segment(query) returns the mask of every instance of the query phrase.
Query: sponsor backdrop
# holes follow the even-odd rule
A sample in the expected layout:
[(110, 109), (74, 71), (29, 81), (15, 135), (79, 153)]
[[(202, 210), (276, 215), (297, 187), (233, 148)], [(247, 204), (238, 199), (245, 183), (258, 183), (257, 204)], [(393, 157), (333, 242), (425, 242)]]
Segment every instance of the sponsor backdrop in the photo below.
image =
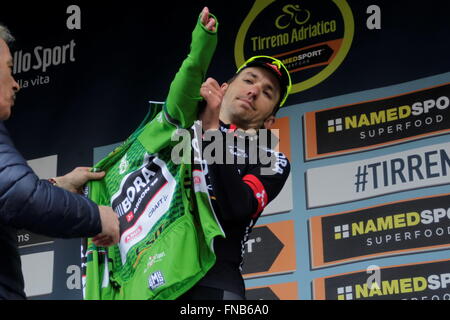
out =
[[(409, 1), (313, 0), (268, 0), (221, 2), (143, 4), (131, 1), (125, 5), (108, 2), (64, 1), (56, 2), (2, 3), (0, 20), (12, 30), (17, 40), (11, 49), (14, 59), (14, 75), (22, 88), (10, 119), (6, 123), (18, 148), (42, 179), (64, 174), (78, 166), (90, 166), (108, 153), (137, 127), (147, 112), (149, 100), (163, 101), (173, 78), (186, 54), (197, 15), (206, 4), (219, 19), (219, 44), (208, 74), (221, 82), (226, 81), (241, 63), (253, 55), (273, 55), (283, 60), (292, 75), (293, 91), (277, 121), (282, 150), (292, 162), (292, 172), (280, 196), (266, 209), (246, 244), (243, 271), (250, 299), (445, 299), (450, 300), (449, 256), (450, 252), (450, 78), (448, 1), (434, 1), (412, 6)], [(19, 229), (17, 238), (22, 258), (27, 294), (31, 299), (81, 299), (80, 239), (53, 239)]]

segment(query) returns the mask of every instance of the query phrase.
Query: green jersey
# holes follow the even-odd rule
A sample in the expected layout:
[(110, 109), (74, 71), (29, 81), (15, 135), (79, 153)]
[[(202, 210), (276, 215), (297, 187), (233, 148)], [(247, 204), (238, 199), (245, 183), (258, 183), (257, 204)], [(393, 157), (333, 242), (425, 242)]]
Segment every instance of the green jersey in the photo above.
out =
[(94, 166), (95, 170), (106, 171), (104, 180), (88, 182), (87, 196), (100, 205), (112, 206), (120, 220), (120, 241), (118, 245), (107, 248), (97, 247), (88, 238), (85, 256), (84, 299), (175, 299), (189, 289), (206, 274), (216, 261), (212, 243), (215, 237), (224, 235), (211, 206), (202, 168), (189, 162), (174, 163), (172, 159), (172, 149), (177, 142), (171, 139), (176, 129), (192, 127), (198, 112), (199, 90), (203, 81), (217, 42), (216, 33), (206, 30), (199, 21), (192, 35), (191, 50), (172, 83), (165, 104), (153, 103), (147, 117), (135, 132), (119, 147)]

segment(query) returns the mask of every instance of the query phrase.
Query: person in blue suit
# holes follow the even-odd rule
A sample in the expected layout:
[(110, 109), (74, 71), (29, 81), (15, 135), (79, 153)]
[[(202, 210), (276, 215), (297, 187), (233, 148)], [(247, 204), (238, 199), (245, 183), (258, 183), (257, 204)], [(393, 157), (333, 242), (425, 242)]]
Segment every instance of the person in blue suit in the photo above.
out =
[(20, 258), (17, 246), (17, 229), (25, 229), (35, 233), (53, 237), (67, 238), (84, 237), (93, 237), (98, 244), (104, 246), (115, 244), (119, 239), (119, 225), (117, 216), (110, 207), (98, 206), (88, 199), (78, 194), (82, 186), (89, 180), (102, 178), (105, 174), (89, 172), (89, 168), (79, 167), (64, 176), (49, 180), (40, 180), (14, 146), (11, 138), (3, 122), (10, 117), (15, 98), (20, 89), (12, 74), (13, 62), (9, 45), (14, 40), (8, 29), (0, 24), (0, 299), (26, 299)]

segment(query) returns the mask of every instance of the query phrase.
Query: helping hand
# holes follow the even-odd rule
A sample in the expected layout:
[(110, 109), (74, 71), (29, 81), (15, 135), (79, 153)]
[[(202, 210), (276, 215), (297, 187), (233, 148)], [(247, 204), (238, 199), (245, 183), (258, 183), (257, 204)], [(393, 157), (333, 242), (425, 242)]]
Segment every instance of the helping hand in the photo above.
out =
[(60, 187), (68, 191), (75, 193), (82, 194), (82, 188), (88, 181), (93, 180), (100, 180), (105, 176), (105, 172), (90, 172), (91, 168), (87, 167), (78, 167), (69, 173), (63, 176), (54, 178), (56, 182), (56, 186)]
[(120, 232), (119, 221), (116, 213), (112, 209), (111, 207), (99, 206), (99, 209), (102, 227), (102, 232), (93, 238), (93, 243), (97, 246), (107, 247), (118, 243), (120, 239)]

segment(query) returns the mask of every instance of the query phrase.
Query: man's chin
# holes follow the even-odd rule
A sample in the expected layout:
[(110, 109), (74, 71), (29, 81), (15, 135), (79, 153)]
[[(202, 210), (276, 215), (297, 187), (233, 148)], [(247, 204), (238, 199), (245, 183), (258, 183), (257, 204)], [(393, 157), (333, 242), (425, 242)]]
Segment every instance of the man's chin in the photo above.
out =
[(235, 116), (232, 121), (232, 124), (236, 125), (239, 128), (246, 128), (251, 121), (244, 117)]
[(234, 114), (240, 118), (244, 119), (246, 118), (250, 118), (251, 116), (251, 108), (247, 105), (239, 105), (235, 110)]
[(4, 121), (9, 119), (11, 115), (11, 111), (9, 109), (6, 111), (1, 111), (0, 109), (0, 121)]

